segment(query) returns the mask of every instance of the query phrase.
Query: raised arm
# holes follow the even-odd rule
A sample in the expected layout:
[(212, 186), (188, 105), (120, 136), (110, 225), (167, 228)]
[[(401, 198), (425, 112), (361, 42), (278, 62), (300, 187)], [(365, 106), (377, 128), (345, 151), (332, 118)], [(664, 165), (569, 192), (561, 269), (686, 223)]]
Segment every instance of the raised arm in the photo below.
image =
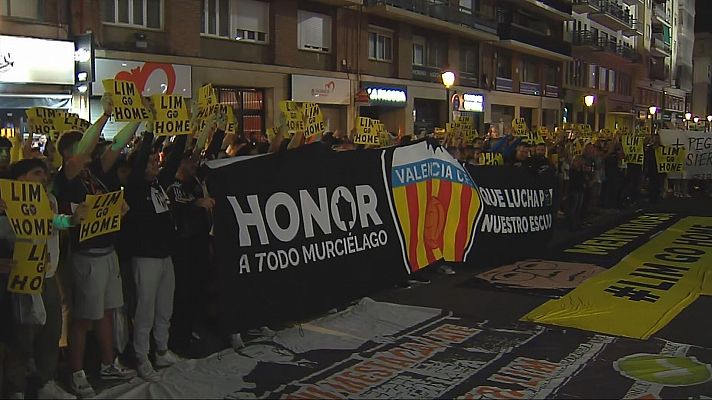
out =
[(113, 166), (123, 150), (131, 139), (135, 134), (141, 122), (128, 122), (114, 137), (111, 146), (108, 147), (102, 156), (101, 160), (102, 170), (107, 173)]
[(102, 98), (103, 115), (88, 128), (85, 132), (77, 146), (77, 149), (74, 155), (91, 155), (95, 148), (99, 140), (102, 131), (112, 113), (114, 108), (112, 98), (106, 93)]

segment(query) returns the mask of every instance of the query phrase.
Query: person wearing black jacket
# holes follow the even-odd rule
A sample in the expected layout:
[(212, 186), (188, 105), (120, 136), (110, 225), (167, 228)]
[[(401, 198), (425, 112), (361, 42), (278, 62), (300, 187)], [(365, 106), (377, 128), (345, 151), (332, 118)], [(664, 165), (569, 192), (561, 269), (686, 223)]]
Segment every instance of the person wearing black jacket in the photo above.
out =
[[(137, 358), (137, 371), (143, 379), (153, 382), (161, 379), (148, 358), (150, 343), (150, 334), (152, 330), (156, 345), (156, 367), (167, 367), (178, 361), (178, 357), (168, 349), (170, 321), (172, 316), (175, 281), (173, 262), (171, 258), (176, 237), (176, 232), (173, 218), (169, 205), (169, 199), (159, 182), (159, 156), (153, 145), (153, 132), (145, 132), (139, 147), (129, 156), (128, 163), (132, 166), (125, 191), (130, 209), (125, 219), (124, 232), (127, 236), (127, 250), (131, 256), (134, 281), (136, 286), (137, 302), (134, 321), (134, 348)], [(177, 168), (177, 162), (173, 161), (167, 164), (162, 175), (174, 176)]]

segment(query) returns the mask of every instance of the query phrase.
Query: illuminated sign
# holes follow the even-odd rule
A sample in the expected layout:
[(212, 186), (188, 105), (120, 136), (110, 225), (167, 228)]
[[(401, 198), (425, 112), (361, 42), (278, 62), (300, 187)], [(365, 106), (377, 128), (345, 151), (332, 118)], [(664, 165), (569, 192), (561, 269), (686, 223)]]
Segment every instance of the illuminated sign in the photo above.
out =
[(398, 106), (405, 106), (407, 102), (407, 91), (405, 88), (383, 87), (367, 87), (366, 90), (369, 95), (371, 105)]
[(484, 96), (477, 94), (463, 94), (462, 98), (461, 107), (461, 111), (480, 112), (484, 112)]

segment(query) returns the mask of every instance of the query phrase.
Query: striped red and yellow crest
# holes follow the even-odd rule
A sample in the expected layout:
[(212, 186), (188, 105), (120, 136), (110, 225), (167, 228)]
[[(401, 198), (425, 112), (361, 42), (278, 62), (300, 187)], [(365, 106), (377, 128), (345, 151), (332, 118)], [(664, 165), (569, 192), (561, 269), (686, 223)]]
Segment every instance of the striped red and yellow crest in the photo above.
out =
[(481, 204), (478, 191), (468, 172), (442, 148), (434, 148), (423, 142), (418, 144), (395, 149), (393, 159), (391, 174), (391, 187), (394, 209), (400, 228), (405, 259), (410, 272), (414, 272), (439, 260), (454, 262), (463, 262), (471, 246), (475, 224), (481, 209)]

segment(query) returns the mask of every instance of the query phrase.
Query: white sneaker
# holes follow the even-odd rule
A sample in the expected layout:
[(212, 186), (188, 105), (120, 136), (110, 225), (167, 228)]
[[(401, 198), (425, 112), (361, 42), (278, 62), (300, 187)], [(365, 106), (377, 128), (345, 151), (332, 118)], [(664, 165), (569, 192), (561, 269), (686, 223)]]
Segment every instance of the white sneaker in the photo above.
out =
[(102, 364), (101, 371), (100, 375), (102, 380), (127, 380), (136, 377), (136, 371), (132, 370), (122, 365), (121, 366), (118, 357), (114, 359), (113, 363), (107, 366)]
[(83, 398), (87, 398), (97, 396), (94, 390), (88, 381), (84, 371), (80, 370), (72, 374), (70, 381), (70, 388), (78, 397)]
[(248, 335), (255, 336), (271, 337), (276, 335), (276, 332), (272, 330), (268, 327), (266, 326), (262, 326), (262, 327), (255, 329), (251, 329), (247, 331)]
[(160, 381), (160, 375), (155, 370), (149, 360), (145, 359), (146, 360), (139, 360), (137, 367), (138, 376), (148, 382), (154, 383)]
[(240, 333), (236, 333), (231, 335), (231, 344), (232, 348), (236, 351), (246, 346), (242, 338)]
[(166, 350), (166, 352), (162, 355), (158, 352), (156, 352), (156, 358), (155, 363), (157, 368), (163, 368), (168, 367), (178, 362), (182, 359), (170, 350)]
[(54, 380), (50, 380), (43, 386), (39, 389), (37, 395), (38, 399), (64, 399), (68, 400), (72, 399), (76, 399), (77, 397), (63, 390)]

